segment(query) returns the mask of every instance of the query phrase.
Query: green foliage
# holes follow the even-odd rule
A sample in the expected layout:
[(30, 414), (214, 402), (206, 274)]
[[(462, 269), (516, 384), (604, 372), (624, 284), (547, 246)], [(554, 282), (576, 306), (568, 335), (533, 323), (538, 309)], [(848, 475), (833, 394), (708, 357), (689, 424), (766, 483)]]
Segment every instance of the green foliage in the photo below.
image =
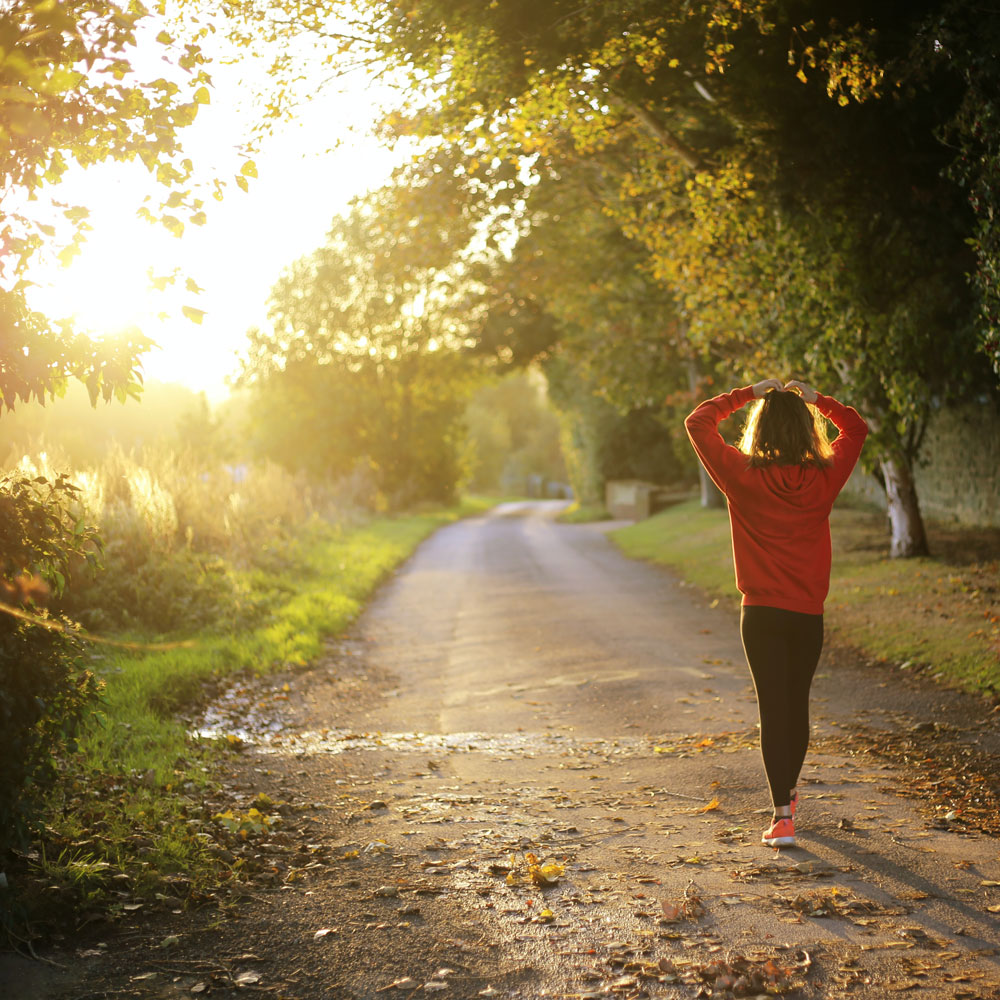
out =
[[(81, 643), (69, 635), (22, 622), (6, 613), (0, 613), (0, 753), (5, 764), (0, 779), (0, 851), (23, 842), (38, 814), (42, 796), (57, 780), (59, 759), (74, 749), (78, 726), (94, 706), (101, 684), (86, 666)], [(69, 620), (53, 617), (52, 621), (71, 628)]]
[(548, 404), (544, 383), (539, 374), (513, 373), (480, 386), (469, 401), (464, 418), (470, 449), (470, 486), (476, 490), (506, 489), (523, 492), (528, 477), (535, 476), (547, 481), (565, 482), (566, 472), (561, 452), (559, 419)]
[(20, 577), (41, 577), (58, 594), (63, 591), (74, 564), (83, 563), (95, 567), (99, 544), (96, 531), (83, 517), (79, 500), (80, 490), (65, 473), (51, 479), (38, 475), (30, 478), (24, 475), (11, 474), (0, 478), (0, 577), (8, 585)]
[(639, 479), (664, 484), (690, 481), (695, 476), (695, 465), (681, 427), (669, 420), (675, 404), (665, 402), (660, 408), (644, 407), (622, 409), (614, 407), (589, 383), (581, 378), (579, 370), (558, 356), (546, 363), (553, 402), (561, 416), (563, 452), (575, 496), (582, 505), (591, 506), (604, 504), (606, 482), (610, 479)]
[(462, 476), (460, 420), (471, 383), (468, 363), (459, 349), (464, 338), (451, 305), (457, 294), (452, 275), (438, 269), (440, 242), (435, 227), (400, 217), (396, 207), (400, 190), (391, 186), (356, 204), (346, 217), (334, 220), (326, 245), (293, 265), (272, 292), (271, 332), (251, 331), (251, 354), (244, 364), (243, 382), (253, 388), (252, 418), (257, 446), (264, 455), (320, 479), (339, 479), (366, 465), (374, 477), (382, 503), (395, 510), (423, 500), (444, 501), (451, 499)]
[[(202, 885), (218, 862), (208, 857), (198, 831), (205, 791), (219, 746), (190, 732), (190, 716), (220, 687), (249, 672), (260, 674), (308, 663), (322, 655), (327, 638), (342, 631), (353, 620), (374, 588), (436, 528), (463, 515), (484, 511), (492, 503), (484, 500), (397, 518), (379, 518), (348, 528), (320, 522), (299, 530), (267, 573), (239, 572), (240, 582), (266, 611), (254, 625), (221, 634), (207, 627), (192, 633), (193, 643), (161, 652), (103, 651), (92, 656), (94, 667), (107, 681), (99, 715), (80, 732), (78, 753), (65, 755), (62, 780), (47, 798), (47, 827), (42, 838), (46, 886), (60, 886), (58, 920), (62, 926), (69, 906), (109, 901), (112, 874), (127, 872), (134, 895), (142, 896), (164, 891), (164, 877), (175, 871)], [(90, 847), (71, 846), (89, 840)]]
[[(252, 585), (236, 570), (264, 574), (283, 562), (294, 537), (319, 516), (350, 518), (353, 512), (344, 495), (316, 488), (272, 463), (236, 467), (207, 462), (193, 453), (178, 453), (160, 446), (133, 455), (112, 447), (100, 464), (64, 473), (59, 479), (72, 494), (74, 515), (98, 526), (103, 544), (102, 573), (76, 574), (58, 600), (60, 609), (96, 632), (128, 630), (150, 635), (204, 628), (223, 630), (256, 625), (266, 613), (267, 589)], [(51, 476), (51, 468), (62, 461), (50, 452), (20, 458), (19, 469)], [(52, 506), (47, 496), (34, 513), (42, 521), (51, 516)], [(92, 529), (84, 528), (82, 538), (89, 538)]]
[[(76, 727), (96, 697), (100, 685), (82, 664), (81, 645), (72, 633), (73, 623), (63, 618), (49, 618), (41, 606), (50, 589), (61, 593), (76, 566), (95, 562), (97, 540), (93, 529), (80, 517), (77, 490), (64, 475), (50, 481), (43, 477), (5, 476), (0, 481), (0, 598), (10, 607), (0, 610), (0, 758), (4, 763), (0, 778), (0, 851), (23, 838), (38, 805), (38, 795), (54, 781), (58, 756), (71, 747)], [(45, 617), (57, 631), (29, 623), (14, 614), (24, 604), (32, 615)]]
[(941, 127), (942, 138), (958, 151), (948, 170), (966, 194), (976, 222), (968, 241), (975, 254), (977, 266), (971, 275), (979, 306), (978, 331), (983, 350), (1000, 377), (1000, 232), (995, 222), (1000, 208), (1000, 66), (995, 55), (1000, 47), (1000, 13), (965, 0), (953, 0), (930, 11), (914, 38), (913, 51), (894, 68), (901, 79), (911, 86), (925, 84), (939, 87), (942, 79), (960, 87), (961, 99), (954, 116)]
[[(905, 495), (930, 408), (968, 391), (975, 366), (974, 301), (965, 277), (975, 264), (968, 244), (985, 247), (958, 189), (946, 176), (955, 149), (938, 139), (965, 95), (989, 83), (991, 68), (967, 61), (964, 80), (956, 63), (924, 80), (898, 72), (918, 36), (937, 40), (935, 15), (963, 11), (974, 19), (972, 4), (951, 0), (902, 7), (894, 2), (858, 5), (722, 2), (574, 6), (559, 0), (529, 5), (436, 0), (411, 9), (371, 0), (372, 23), (359, 47), (379, 53), (413, 82), (406, 102), (384, 122), (388, 135), (436, 136), (435, 163), (451, 161), (457, 177), (471, 166), (480, 202), (469, 202), (488, 226), (512, 207), (507, 232), (520, 238), (509, 261), (502, 262), (482, 340), (493, 343), (498, 325), (514, 338), (544, 328), (543, 351), (559, 350), (607, 400), (652, 392), (640, 405), (658, 408), (665, 393), (662, 375), (707, 354), (740, 382), (774, 370), (808, 379), (860, 406), (875, 428), (867, 452)], [(500, 170), (514, 171), (521, 205), (512, 202)], [(645, 321), (643, 306), (661, 302), (659, 330)], [(977, 157), (976, 174), (988, 188), (988, 156)], [(608, 280), (587, 261), (589, 252), (607, 268)], [(960, 49), (986, 54), (988, 42)], [(546, 313), (555, 323), (532, 322)]]

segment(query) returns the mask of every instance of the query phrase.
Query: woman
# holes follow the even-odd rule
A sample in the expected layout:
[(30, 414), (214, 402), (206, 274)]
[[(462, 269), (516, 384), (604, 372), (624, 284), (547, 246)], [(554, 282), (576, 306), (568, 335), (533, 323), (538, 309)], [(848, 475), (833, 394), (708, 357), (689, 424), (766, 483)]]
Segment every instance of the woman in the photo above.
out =
[[(794, 379), (785, 385), (773, 377), (704, 401), (686, 418), (685, 425), (697, 455), (728, 501), (737, 587), (743, 595), (740, 627), (743, 646), (756, 690), (760, 720), (761, 750), (774, 810), (772, 822), (761, 838), (765, 846), (794, 846), (794, 816), (798, 800), (797, 783), (809, 739), (808, 693), (823, 644), (823, 605), (829, 586), (831, 559), (829, 512), (856, 463), (869, 428), (856, 411)], [(718, 432), (718, 423), (756, 398), (748, 417), (739, 449), (726, 444)], [(827, 442), (824, 417), (829, 418), (841, 432), (832, 445)]]

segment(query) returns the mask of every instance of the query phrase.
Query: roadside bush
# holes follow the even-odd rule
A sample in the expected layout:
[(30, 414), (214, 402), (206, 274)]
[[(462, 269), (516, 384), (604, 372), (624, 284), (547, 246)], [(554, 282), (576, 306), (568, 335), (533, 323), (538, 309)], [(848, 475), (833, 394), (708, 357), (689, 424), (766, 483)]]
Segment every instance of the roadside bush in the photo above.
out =
[[(73, 635), (73, 624), (66, 619), (49, 617), (44, 605), (50, 593), (58, 594), (67, 583), (72, 568), (96, 561), (98, 543), (94, 530), (81, 518), (77, 488), (63, 475), (51, 481), (43, 477), (8, 476), (0, 479), (0, 596), (5, 606), (0, 617), (0, 784), (0, 848), (5, 849), (24, 839), (41, 793), (55, 781), (59, 756), (72, 746), (77, 725), (98, 695), (99, 682), (84, 665), (81, 644)], [(28, 615), (46, 622), (49, 628), (17, 615)]]
[[(149, 635), (208, 629), (219, 631), (255, 626), (267, 616), (271, 603), (266, 575), (287, 567), (311, 520), (343, 521), (348, 504), (362, 491), (360, 481), (327, 488), (309, 484), (273, 462), (232, 466), (207, 462), (194, 453), (155, 448), (132, 455), (113, 447), (98, 467), (70, 472), (81, 508), (98, 527), (104, 543), (103, 571), (89, 579), (76, 578), (59, 600), (59, 609), (94, 631), (124, 631)], [(49, 449), (18, 459), (18, 469), (23, 476), (53, 476), (52, 468), (63, 461)]]

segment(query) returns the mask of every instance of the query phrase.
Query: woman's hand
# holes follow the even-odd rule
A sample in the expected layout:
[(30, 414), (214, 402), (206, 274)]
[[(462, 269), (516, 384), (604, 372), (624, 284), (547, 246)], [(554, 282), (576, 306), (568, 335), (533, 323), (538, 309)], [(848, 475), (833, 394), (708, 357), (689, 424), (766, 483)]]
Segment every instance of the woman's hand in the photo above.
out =
[(792, 380), (785, 384), (784, 389), (787, 391), (798, 391), (805, 402), (811, 404), (816, 402), (817, 396), (817, 392), (808, 385), (800, 381)]
[(784, 388), (779, 380), (774, 378), (767, 378), (753, 385), (753, 393), (755, 398), (762, 398), (768, 391), (775, 390), (781, 391)]

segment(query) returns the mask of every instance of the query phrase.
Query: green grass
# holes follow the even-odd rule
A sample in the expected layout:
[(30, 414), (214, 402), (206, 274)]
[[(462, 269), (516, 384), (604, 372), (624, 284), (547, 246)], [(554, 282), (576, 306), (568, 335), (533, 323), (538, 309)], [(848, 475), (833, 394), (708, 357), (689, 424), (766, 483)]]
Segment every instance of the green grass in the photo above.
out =
[(179, 714), (203, 702), (222, 680), (247, 670), (262, 674), (281, 668), (308, 664), (322, 653), (325, 638), (341, 632), (358, 616), (371, 592), (435, 529), (460, 517), (485, 512), (496, 500), (478, 496), (451, 508), (376, 520), (352, 529), (315, 528), (291, 548), (286, 568), (267, 581), (267, 594), (279, 596), (268, 620), (253, 630), (222, 635), (205, 632), (189, 637), (190, 644), (165, 651), (104, 654), (94, 664), (106, 683), (99, 715), (80, 734), (78, 751), (48, 803), (48, 826), (41, 866), (47, 880), (79, 903), (93, 903), (103, 887), (111, 887), (115, 874), (128, 874), (133, 892), (140, 895), (160, 889), (163, 877), (175, 872), (210, 880), (215, 877), (200, 828), (211, 819), (202, 803), (210, 792), (218, 746), (194, 739)]
[[(940, 681), (979, 693), (1000, 693), (1000, 611), (995, 594), (998, 565), (991, 550), (978, 559), (955, 562), (929, 558), (893, 560), (886, 557), (887, 538), (882, 515), (860, 508), (837, 505), (831, 518), (834, 550), (830, 592), (825, 606), (828, 632), (836, 640), (862, 650), (872, 658), (930, 671)], [(668, 565), (708, 594), (737, 608), (740, 600), (735, 587), (727, 512), (723, 510), (705, 510), (694, 500), (611, 534), (626, 555)], [(927, 525), (932, 551), (955, 544), (956, 529)], [(972, 546), (978, 534), (972, 529), (964, 533)]]
[(557, 520), (563, 523), (587, 523), (612, 519), (611, 515), (603, 505), (582, 505), (575, 501), (558, 515)]
[(687, 580), (697, 585), (714, 597), (730, 601), (738, 607), (739, 595), (735, 587), (728, 518), (725, 510), (705, 510), (696, 499), (672, 507), (650, 518), (612, 532), (610, 536), (626, 555), (668, 565), (676, 570)]

